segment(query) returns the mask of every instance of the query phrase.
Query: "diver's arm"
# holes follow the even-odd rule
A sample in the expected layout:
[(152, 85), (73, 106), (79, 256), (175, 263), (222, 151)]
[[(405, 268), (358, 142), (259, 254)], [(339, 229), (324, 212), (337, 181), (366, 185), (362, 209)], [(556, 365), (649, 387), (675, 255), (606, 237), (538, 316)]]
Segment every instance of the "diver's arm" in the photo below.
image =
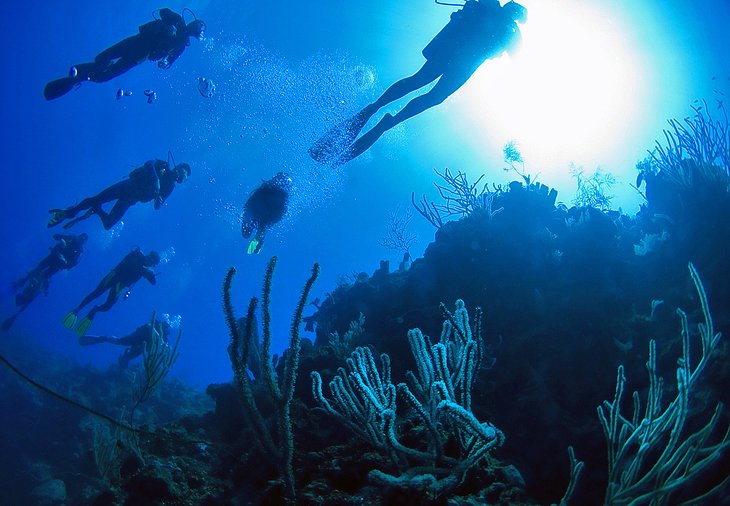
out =
[(160, 184), (160, 187), (158, 192), (158, 196), (156, 197), (154, 206), (156, 210), (161, 208), (162, 206), (170, 196), (175, 186), (174, 182), (169, 181), (172, 178), (174, 178), (174, 174), (168, 170), (164, 175), (165, 179), (165, 185)]
[(163, 8), (159, 10), (160, 19), (166, 24), (175, 27), (182, 22), (182, 16), (168, 8)]
[(177, 43), (173, 48), (171, 48), (167, 55), (158, 62), (158, 67), (161, 69), (167, 69), (171, 67), (173, 63), (177, 60), (184, 51), (187, 44), (187, 36), (184, 37), (184, 42)]
[(150, 284), (155, 285), (156, 285), (156, 280), (155, 273), (151, 270), (146, 267), (142, 269), (142, 275)]
[(64, 246), (69, 243), (73, 240), (75, 236), (71, 235), (57, 233), (53, 235), (53, 239), (62, 243)]
[(163, 191), (160, 184), (157, 196), (155, 199), (154, 206), (155, 210), (159, 210), (165, 202), (171, 193), (172, 187), (168, 187)]
[(157, 160), (153, 161), (148, 161), (145, 165), (149, 164), (150, 171), (154, 179), (152, 183), (155, 196), (154, 203), (155, 209), (159, 209), (160, 204), (158, 204), (160, 197), (160, 192), (161, 188), (160, 181), (160, 173), (157, 168)]

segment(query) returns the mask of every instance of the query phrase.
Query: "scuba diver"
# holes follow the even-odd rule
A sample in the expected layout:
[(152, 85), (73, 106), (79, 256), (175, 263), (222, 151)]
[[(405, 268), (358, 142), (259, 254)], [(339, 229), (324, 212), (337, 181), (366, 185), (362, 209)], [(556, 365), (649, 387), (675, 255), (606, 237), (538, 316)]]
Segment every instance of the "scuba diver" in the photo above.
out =
[(291, 189), (292, 181), (288, 174), (279, 171), (274, 177), (267, 181), (263, 181), (261, 185), (250, 195), (243, 208), (241, 229), (242, 235), (246, 239), (250, 237), (255, 228), (256, 234), (249, 244), (247, 250), (247, 254), (256, 254), (261, 251), (266, 233), (270, 227), (279, 222), (283, 218), (287, 211), (289, 196)]
[(11, 327), (15, 320), (41, 292), (47, 295), (50, 278), (61, 270), (69, 270), (78, 264), (84, 245), (88, 239), (88, 235), (84, 233), (78, 235), (68, 235), (56, 234), (52, 237), (58, 242), (50, 250), (49, 254), (44, 258), (30, 271), (26, 275), (14, 282), (12, 286), (15, 291), (19, 291), (14, 299), (19, 308), (15, 314), (3, 321), (1, 327), (4, 332)]
[[(351, 118), (337, 125), (312, 145), (309, 150), (310, 157), (319, 162), (341, 165), (360, 155), (372, 146), (383, 133), (404, 121), (442, 102), (462, 86), (485, 60), (498, 57), (505, 51), (513, 53), (521, 41), (521, 34), (517, 24), (525, 24), (528, 10), (511, 0), (501, 7), (498, 0), (467, 0), (462, 8), (452, 14), (449, 22), (429, 43), (421, 52), (427, 60), (416, 73), (393, 84), (374, 102), (366, 106)], [(355, 140), (370, 118), (383, 107), (434, 81), (438, 81), (428, 92), (412, 99), (395, 115), (387, 114), (370, 130)]]
[(193, 15), (194, 19), (186, 25), (184, 18), (185, 11), (193, 12), (186, 8), (181, 15), (167, 8), (159, 9), (159, 17), (138, 27), (138, 33), (119, 42), (98, 54), (93, 62), (78, 64), (71, 67), (68, 76), (47, 83), (44, 89), (45, 100), (51, 100), (61, 97), (85, 81), (106, 82), (126, 72), (146, 60), (155, 61), (160, 69), (168, 69), (180, 56), (190, 44), (190, 36), (202, 41), (206, 27), (205, 23)]
[[(118, 357), (118, 365), (122, 368), (126, 368), (131, 360), (142, 355), (146, 346), (150, 346), (153, 336), (152, 322), (147, 324), (140, 326), (131, 333), (123, 337), (109, 336), (79, 336), (79, 344), (83, 346), (88, 346), (103, 343), (108, 343), (127, 347), (123, 353)], [(155, 337), (161, 340), (164, 345), (168, 345), (168, 339), (171, 329), (170, 323), (164, 319), (154, 321), (154, 327)]]
[(77, 321), (77, 316), (81, 309), (86, 306), (93, 300), (101, 296), (104, 292), (109, 291), (106, 301), (100, 305), (95, 305), (78, 324), (76, 331), (79, 336), (84, 336), (97, 312), (107, 311), (113, 307), (123, 294), (125, 300), (129, 296), (132, 286), (143, 277), (149, 281), (152, 285), (156, 285), (156, 275), (149, 267), (156, 266), (160, 260), (160, 255), (154, 250), (145, 256), (138, 247), (129, 253), (106, 275), (95, 289), (84, 298), (78, 306), (64, 316), (63, 325), (68, 329), (72, 329)]
[[(176, 165), (170, 170), (170, 163), (157, 159), (147, 161), (144, 165), (133, 170), (127, 178), (107, 188), (95, 196), (87, 198), (75, 205), (64, 209), (53, 209), (48, 212), (52, 215), (48, 223), (48, 227), (55, 226), (66, 220), (70, 220), (63, 225), (66, 230), (79, 221), (86, 219), (93, 215), (98, 215), (102, 222), (104, 227), (107, 231), (116, 224), (130, 207), (139, 202), (148, 202), (154, 200), (154, 208), (159, 209), (170, 195), (176, 184), (182, 184), (192, 172), (187, 162)], [(108, 213), (101, 208), (103, 204), (115, 200), (116, 202)], [(76, 217), (81, 210), (87, 210), (82, 216)]]

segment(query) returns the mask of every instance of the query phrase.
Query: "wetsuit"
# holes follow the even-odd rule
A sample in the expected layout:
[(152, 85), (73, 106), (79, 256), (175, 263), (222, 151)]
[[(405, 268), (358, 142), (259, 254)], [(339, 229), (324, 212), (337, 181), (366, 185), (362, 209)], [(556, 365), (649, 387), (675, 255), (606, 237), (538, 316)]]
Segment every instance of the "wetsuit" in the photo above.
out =
[(55, 234), (53, 238), (58, 242), (50, 250), (49, 254), (45, 257), (30, 271), (24, 276), (13, 283), (13, 289), (17, 291), (15, 301), (18, 311), (10, 317), (3, 321), (1, 326), (2, 330), (7, 330), (11, 327), (15, 320), (41, 292), (47, 295), (50, 278), (55, 275), (58, 271), (70, 269), (77, 265), (83, 250), (83, 246), (87, 239), (86, 234), (72, 235)]
[[(64, 228), (69, 228), (79, 221), (86, 219), (95, 214), (99, 216), (105, 229), (110, 229), (119, 221), (130, 207), (137, 203), (143, 203), (155, 200), (155, 208), (158, 209), (174, 188), (175, 177), (167, 162), (156, 159), (147, 161), (144, 165), (133, 170), (127, 178), (107, 188), (95, 196), (84, 199), (76, 205), (62, 210), (57, 209), (51, 210), (52, 216), (48, 226), (54, 226), (65, 220), (71, 220), (64, 224)], [(116, 201), (111, 210), (107, 212), (102, 209), (102, 205), (112, 201)], [(78, 218), (74, 217), (82, 210), (88, 211)]]
[(243, 238), (249, 238), (256, 228), (256, 240), (260, 249), (268, 229), (275, 224), (282, 220), (288, 209), (289, 193), (291, 183), (288, 176), (282, 174), (264, 182), (254, 191), (246, 202), (243, 209), (241, 230)]
[[(374, 102), (368, 105), (352, 117), (334, 128), (311, 146), (309, 153), (317, 161), (338, 165), (349, 161), (366, 151), (378, 140), (383, 133), (404, 121), (424, 111), (441, 103), (465, 84), (478, 67), (488, 58), (494, 58), (506, 51), (513, 51), (522, 39), (517, 24), (516, 16), (520, 10), (526, 15), (523, 7), (506, 8), (515, 2), (509, 2), (501, 8), (497, 0), (467, 0), (463, 8), (453, 14), (450, 21), (422, 51), (427, 62), (413, 75), (402, 79), (392, 85)], [(435, 85), (427, 92), (412, 99), (395, 115), (386, 113), (376, 125), (355, 140), (357, 136), (375, 113), (383, 107), (435, 81)]]
[(83, 245), (86, 241), (86, 234), (77, 235), (70, 235), (56, 234), (52, 237), (58, 242), (50, 249), (50, 253), (45, 257), (25, 276), (16, 281), (13, 285), (13, 289), (19, 289), (27, 282), (31, 279), (41, 277), (47, 280), (61, 270), (66, 270), (70, 269), (78, 264), (80, 256), (83, 251)]
[[(119, 357), (118, 362), (121, 367), (126, 367), (131, 360), (143, 354), (145, 345), (151, 342), (152, 334), (152, 325), (149, 323), (139, 327), (129, 334), (123, 337), (107, 336), (83, 336), (79, 338), (79, 344), (85, 346), (102, 343), (108, 343), (128, 347)], [(155, 331), (162, 339), (164, 343), (168, 343), (168, 337), (170, 330), (170, 325), (164, 322), (157, 321), (155, 325)]]
[(148, 258), (138, 248), (125, 256), (123, 260), (108, 273), (91, 293), (85, 297), (73, 311), (75, 315), (84, 307), (108, 290), (107, 300), (102, 304), (93, 306), (85, 318), (92, 320), (97, 312), (108, 311), (119, 299), (125, 288), (129, 288), (142, 278), (146, 279), (153, 285), (157, 284), (154, 272), (146, 266), (149, 262)]
[(66, 94), (75, 86), (85, 81), (106, 82), (124, 73), (145, 61), (157, 61), (160, 68), (167, 69), (176, 61), (189, 44), (189, 35), (182, 16), (167, 8), (159, 10), (160, 18), (139, 26), (138, 33), (117, 43), (98, 54), (93, 62), (78, 64), (73, 67), (75, 74), (48, 83), (44, 90), (45, 99), (51, 100)]
[(468, 0), (463, 8), (453, 13), (448, 24), (436, 35), (422, 51), (423, 56), (429, 61), (452, 71), (467, 72), (471, 75), (486, 59), (497, 57), (504, 51), (510, 51), (519, 43), (521, 36), (516, 24), (503, 12), (496, 0), (484, 0), (480, 1)]

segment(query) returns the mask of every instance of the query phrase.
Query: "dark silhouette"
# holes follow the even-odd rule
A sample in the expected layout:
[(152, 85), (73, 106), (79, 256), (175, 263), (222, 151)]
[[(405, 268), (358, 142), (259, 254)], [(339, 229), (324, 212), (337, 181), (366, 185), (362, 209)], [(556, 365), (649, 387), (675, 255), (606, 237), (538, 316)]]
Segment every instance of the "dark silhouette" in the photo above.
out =
[(292, 181), (288, 174), (279, 172), (271, 179), (262, 183), (251, 195), (246, 202), (243, 209), (241, 230), (243, 238), (249, 238), (256, 228), (256, 234), (247, 247), (247, 254), (260, 253), (265, 236), (269, 228), (280, 221), (287, 212), (289, 196)]
[(85, 81), (106, 82), (124, 73), (147, 60), (156, 61), (159, 69), (168, 69), (179, 57), (190, 43), (190, 36), (202, 40), (206, 26), (204, 22), (196, 18), (186, 25), (182, 16), (167, 8), (159, 9), (159, 18), (139, 26), (138, 33), (119, 42), (98, 54), (93, 62), (78, 64), (71, 67), (68, 77), (61, 78), (47, 83), (43, 94), (48, 101), (61, 97)]
[[(48, 227), (55, 226), (66, 220), (70, 220), (63, 225), (66, 230), (79, 221), (86, 219), (93, 215), (98, 215), (107, 230), (114, 226), (131, 206), (139, 202), (148, 202), (154, 200), (154, 209), (159, 209), (173, 191), (176, 183), (183, 183), (191, 173), (190, 165), (184, 163), (178, 164), (171, 170), (167, 162), (158, 159), (148, 161), (141, 167), (134, 169), (127, 178), (107, 188), (95, 196), (84, 199), (78, 204), (65, 209), (53, 209), (49, 211), (52, 215), (48, 223)], [(102, 209), (102, 205), (111, 201), (117, 201), (108, 213)], [(76, 217), (81, 210), (87, 210), (82, 216)]]
[(72, 329), (76, 322), (79, 311), (108, 290), (107, 300), (102, 305), (95, 305), (79, 323), (76, 329), (77, 334), (83, 336), (89, 328), (96, 313), (101, 311), (105, 312), (112, 308), (123, 294), (125, 299), (129, 294), (132, 286), (143, 277), (152, 284), (156, 284), (155, 273), (148, 268), (158, 264), (160, 260), (159, 254), (153, 250), (145, 256), (138, 247), (124, 257), (125, 258), (106, 275), (95, 289), (84, 298), (81, 303), (64, 317), (63, 323), (66, 328)]
[(19, 308), (15, 314), (3, 321), (2, 326), (3, 331), (8, 330), (17, 318), (41, 292), (47, 295), (50, 278), (61, 270), (69, 270), (78, 264), (84, 245), (88, 239), (88, 235), (83, 233), (79, 235), (68, 235), (56, 234), (52, 237), (58, 242), (50, 250), (49, 254), (45, 257), (30, 271), (24, 276), (13, 283), (13, 289), (18, 292), (15, 298), (16, 304)]
[[(467, 0), (462, 9), (453, 13), (449, 22), (421, 52), (427, 61), (414, 75), (400, 80), (391, 86), (374, 102), (368, 105), (351, 118), (333, 128), (310, 148), (309, 152), (314, 160), (325, 163), (331, 161), (338, 166), (358, 156), (371, 147), (383, 133), (404, 121), (442, 102), (462, 86), (485, 60), (498, 57), (504, 52), (513, 52), (522, 39), (517, 24), (526, 22), (527, 10), (513, 0), (500, 7), (498, 0)], [(394, 116), (388, 113), (370, 130), (353, 142), (368, 121), (380, 108), (437, 80), (436, 84), (426, 93), (411, 100)]]
[[(131, 333), (123, 337), (109, 336), (79, 336), (79, 345), (86, 346), (102, 343), (108, 343), (127, 347), (123, 353), (119, 356), (118, 363), (120, 367), (126, 368), (131, 360), (142, 355), (146, 346), (150, 346), (152, 339), (152, 324), (148, 323), (140, 326)], [(168, 338), (171, 328), (170, 324), (162, 319), (155, 322), (155, 332), (160, 339), (166, 344), (168, 343)]]

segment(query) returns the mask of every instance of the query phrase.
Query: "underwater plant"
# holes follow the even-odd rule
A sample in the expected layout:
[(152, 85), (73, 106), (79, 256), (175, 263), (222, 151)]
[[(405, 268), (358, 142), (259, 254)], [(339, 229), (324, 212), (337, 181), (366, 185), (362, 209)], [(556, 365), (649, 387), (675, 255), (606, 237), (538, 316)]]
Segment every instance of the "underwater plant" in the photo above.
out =
[(289, 346), (284, 356), (284, 373), (278, 377), (275, 373), (271, 353), (271, 328), (270, 299), (273, 274), (278, 259), (274, 255), (268, 263), (264, 279), (262, 298), (262, 309), (263, 339), (261, 345), (261, 363), (263, 375), (259, 380), (264, 384), (274, 407), (277, 430), (275, 434), (270, 430), (261, 413), (254, 397), (253, 381), (249, 376), (246, 369), (253, 331), (254, 315), (258, 302), (256, 296), (250, 299), (246, 318), (245, 334), (241, 336), (233, 307), (230, 293), (232, 281), (236, 271), (232, 266), (228, 271), (223, 287), (224, 311), (231, 338), (228, 350), (234, 374), (234, 378), (252, 426), (258, 437), (255, 440), (264, 454), (278, 470), (284, 482), (286, 498), (289, 503), (295, 503), (296, 493), (293, 466), (294, 438), (292, 429), (291, 406), (293, 398), (301, 344), (300, 328), (302, 321), (302, 315), (312, 287), (319, 274), (319, 264), (315, 263), (310, 277), (305, 284), (291, 322)]
[(714, 118), (704, 101), (702, 106), (691, 106), (695, 116), (686, 118), (681, 121), (675, 119), (669, 120), (670, 129), (664, 131), (665, 145), (657, 141), (655, 149), (649, 153), (649, 157), (636, 165), (639, 172), (636, 187), (640, 186), (642, 181), (653, 176), (659, 176), (685, 191), (703, 185), (716, 186), (725, 191), (730, 190), (730, 123), (723, 102), (718, 100), (719, 119)]
[(388, 231), (384, 237), (379, 241), (380, 246), (403, 253), (405, 259), (411, 260), (410, 249), (418, 237), (413, 233), (408, 231), (408, 227), (412, 219), (412, 211), (409, 209), (402, 211), (399, 206), (397, 209), (390, 213), (388, 224)]
[(615, 178), (612, 174), (603, 172), (599, 167), (591, 175), (586, 175), (582, 168), (573, 166), (570, 171), (573, 178), (576, 179), (577, 185), (576, 196), (573, 201), (573, 205), (578, 206), (588, 206), (596, 208), (602, 211), (606, 211), (610, 209), (611, 203), (613, 196), (608, 193), (616, 182)]
[(142, 382), (137, 388), (135, 392), (135, 402), (130, 412), (130, 424), (133, 425), (135, 412), (139, 405), (149, 399), (149, 397), (167, 375), (170, 369), (177, 359), (179, 355), (178, 349), (182, 334), (182, 330), (178, 330), (178, 335), (172, 348), (156, 330), (156, 314), (154, 311), (151, 318), (151, 333), (150, 340), (145, 342), (143, 354), (144, 377)]
[(506, 172), (514, 172), (520, 176), (524, 182), (525, 186), (529, 187), (531, 184), (535, 184), (539, 175), (539, 172), (534, 178), (525, 171), (525, 166), (523, 158), (517, 142), (512, 140), (507, 142), (503, 148), (503, 159), (509, 166), (502, 169)]
[(415, 194), (412, 192), (411, 201), (413, 206), (426, 220), (438, 229), (443, 225), (444, 219), (453, 216), (466, 217), (478, 210), (486, 211), (490, 218), (502, 211), (501, 207), (495, 211), (492, 207), (494, 200), (502, 191), (501, 187), (495, 185), (491, 191), (487, 182), (480, 189), (479, 184), (484, 177), (484, 173), (473, 183), (469, 182), (467, 174), (460, 171), (454, 175), (447, 167), (443, 173), (433, 171), (444, 180), (445, 185), (434, 183), (444, 203), (440, 204), (429, 202), (424, 195), (419, 203), (415, 203)]
[[(406, 381), (395, 386), (391, 381), (391, 362), (388, 354), (381, 354), (379, 370), (369, 348), (359, 346), (346, 361), (347, 371), (341, 367), (329, 385), (332, 401), (323, 395), (321, 375), (316, 370), (311, 373), (313, 394), (320, 407), (390, 459), (395, 472), (371, 470), (368, 477), (376, 483), (399, 488), (425, 490), (438, 496), (452, 491), (462, 483), (468, 470), (481, 464), (491, 450), (502, 445), (505, 439), (503, 433), (491, 424), (477, 420), (471, 409), (472, 389), (482, 358), (480, 309), (472, 332), (464, 302), (457, 299), (455, 313), (450, 313), (442, 303), (441, 308), (445, 318), (439, 342), (434, 344), (417, 328), (408, 332), (411, 351), (417, 363), (417, 373), (406, 372)], [(398, 418), (396, 398), (401, 399), (428, 438), (418, 447), (405, 445), (398, 436), (398, 427), (405, 421)]]
[(342, 336), (336, 331), (331, 332), (328, 337), (328, 342), (335, 356), (339, 358), (345, 358), (350, 351), (351, 353), (353, 340), (360, 337), (364, 333), (365, 315), (361, 312), (357, 320), (351, 321), (346, 332)]
[[(598, 408), (598, 416), (604, 431), (608, 448), (609, 480), (604, 501), (605, 506), (634, 505), (663, 505), (678, 504), (677, 495), (691, 484), (730, 447), (730, 426), (719, 442), (712, 444), (708, 442), (720, 419), (724, 404), (718, 403), (709, 421), (701, 428), (688, 435), (685, 429), (690, 417), (689, 403), (695, 397), (698, 380), (716, 348), (721, 336), (714, 328), (705, 291), (695, 267), (690, 262), (689, 270), (701, 304), (704, 322), (698, 324), (702, 355), (694, 369), (690, 361), (690, 331), (687, 316), (681, 309), (676, 309), (681, 322), (682, 356), (677, 362), (677, 395), (666, 407), (662, 407), (663, 381), (657, 374), (656, 359), (656, 343), (653, 338), (649, 343), (649, 358), (646, 365), (650, 380), (645, 409), (642, 416), (639, 392), (633, 392), (633, 412), (630, 420), (621, 413), (621, 405), (626, 381), (623, 364), (618, 367), (615, 396), (612, 402), (606, 401)], [(701, 504), (713, 493), (717, 492), (730, 482), (729, 476), (719, 484), (699, 496), (686, 500), (681, 504)]]

